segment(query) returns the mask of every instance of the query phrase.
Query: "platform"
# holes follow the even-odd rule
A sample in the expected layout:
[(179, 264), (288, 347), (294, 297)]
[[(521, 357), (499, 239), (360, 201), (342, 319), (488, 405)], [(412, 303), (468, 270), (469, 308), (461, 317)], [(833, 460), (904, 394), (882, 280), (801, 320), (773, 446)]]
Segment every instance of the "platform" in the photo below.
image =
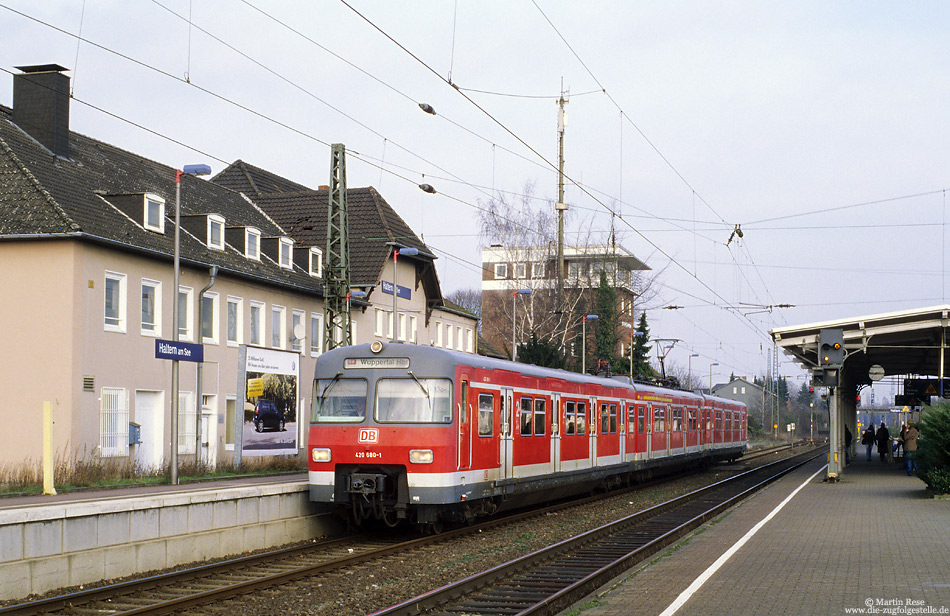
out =
[[(811, 462), (705, 526), (664, 555), (620, 577), (573, 607), (584, 616), (675, 615), (752, 615), (773, 614), (810, 616), (844, 614), (950, 614), (950, 500), (929, 499), (923, 481), (906, 475), (902, 464), (865, 460), (863, 453), (846, 468), (838, 484), (824, 483), (824, 458)], [(714, 571), (706, 571), (731, 550), (733, 554)], [(767, 517), (759, 529), (742, 543), (742, 538)], [(798, 488), (802, 487), (779, 511), (774, 510)], [(692, 594), (683, 594), (693, 585)]]

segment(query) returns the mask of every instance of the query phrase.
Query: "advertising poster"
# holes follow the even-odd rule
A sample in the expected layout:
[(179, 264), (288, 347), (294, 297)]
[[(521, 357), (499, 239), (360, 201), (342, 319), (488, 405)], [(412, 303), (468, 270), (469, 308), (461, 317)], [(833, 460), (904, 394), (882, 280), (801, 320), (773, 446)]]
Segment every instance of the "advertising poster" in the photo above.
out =
[(245, 386), (244, 415), (241, 433), (241, 450), (244, 456), (283, 455), (297, 455), (297, 417), (299, 357), (297, 353), (251, 347), (247, 347), (242, 373)]

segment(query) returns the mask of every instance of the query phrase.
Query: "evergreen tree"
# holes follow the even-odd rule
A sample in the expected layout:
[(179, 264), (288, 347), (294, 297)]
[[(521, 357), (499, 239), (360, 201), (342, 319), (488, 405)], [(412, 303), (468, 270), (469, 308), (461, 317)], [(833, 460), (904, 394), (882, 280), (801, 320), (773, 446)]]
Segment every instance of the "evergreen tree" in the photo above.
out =
[(597, 360), (602, 360), (615, 371), (619, 364), (616, 352), (618, 341), (617, 330), (618, 326), (617, 313), (617, 302), (616, 291), (609, 283), (606, 272), (601, 271), (599, 284), (595, 297), (595, 312), (598, 316), (595, 337), (594, 361), (592, 365), (597, 365)]
[(633, 374), (636, 376), (653, 376), (654, 372), (649, 363), (649, 356), (650, 344), (649, 329), (645, 312), (641, 312), (640, 318), (636, 327), (633, 346)]
[(539, 339), (536, 331), (532, 331), (529, 339), (527, 343), (518, 345), (518, 350), (517, 357), (518, 361), (523, 363), (546, 367), (563, 369), (567, 359), (553, 340), (544, 341)]

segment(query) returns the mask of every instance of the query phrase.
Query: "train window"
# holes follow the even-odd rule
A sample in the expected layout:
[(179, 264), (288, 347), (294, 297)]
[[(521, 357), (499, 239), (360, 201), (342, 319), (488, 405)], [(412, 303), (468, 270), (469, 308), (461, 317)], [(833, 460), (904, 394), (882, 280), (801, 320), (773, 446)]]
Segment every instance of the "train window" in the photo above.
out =
[(312, 421), (317, 422), (362, 422), (365, 418), (368, 385), (366, 379), (340, 378), (324, 379), (315, 381), (312, 411)]
[(636, 407), (633, 405), (628, 405), (627, 410), (627, 422), (628, 420), (627, 433), (632, 434), (636, 432)]
[(618, 423), (617, 410), (618, 408), (616, 404), (609, 404), (609, 433), (616, 434), (618, 429)]
[(565, 435), (575, 435), (575, 402), (571, 401), (565, 401)]
[(641, 434), (645, 433), (646, 429), (646, 406), (637, 406), (637, 432)]
[(601, 424), (600, 433), (603, 434), (607, 434), (609, 429), (609, 424), (608, 407), (607, 403), (602, 403), (600, 413)]
[(532, 398), (523, 397), (521, 398), (520, 417), (520, 423), (521, 429), (520, 434), (523, 436), (528, 436), (532, 435)]
[(577, 402), (576, 419), (576, 434), (581, 435), (585, 434), (586, 418), (586, 404), (583, 402)]
[(491, 394), (479, 394), (478, 399), (478, 432), (479, 436), (491, 436), (493, 432), (494, 396)]
[(539, 398), (535, 399), (534, 414), (534, 433), (539, 436), (545, 434), (546, 410), (545, 399)]
[(697, 428), (697, 420), (696, 409), (687, 409), (688, 417), (688, 429), (691, 431), (695, 431)]
[(715, 413), (715, 430), (719, 431), (720, 430), (722, 429), (722, 412), (717, 410)]
[(437, 423), (448, 424), (452, 422), (452, 385), (449, 379), (419, 379), (415, 377), (408, 379), (397, 379), (391, 378), (379, 379), (376, 388), (376, 420), (380, 422), (411, 423)]
[(459, 412), (460, 420), (463, 424), (468, 422), (468, 395), (469, 391), (468, 386), (468, 381), (462, 381), (461, 388), (461, 402)]
[(672, 411), (672, 431), (682, 431), (683, 427), (683, 408), (674, 408)]
[(666, 407), (655, 407), (653, 411), (654, 419), (654, 432), (666, 432)]

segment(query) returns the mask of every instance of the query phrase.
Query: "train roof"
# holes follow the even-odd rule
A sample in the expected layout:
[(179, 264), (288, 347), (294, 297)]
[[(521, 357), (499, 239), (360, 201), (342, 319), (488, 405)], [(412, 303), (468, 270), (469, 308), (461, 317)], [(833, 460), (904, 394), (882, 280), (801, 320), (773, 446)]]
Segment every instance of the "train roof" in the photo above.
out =
[(574, 383), (583, 383), (615, 388), (632, 389), (637, 392), (642, 392), (672, 395), (698, 401), (707, 400), (725, 404), (742, 406), (742, 403), (714, 396), (666, 388), (634, 381), (625, 376), (603, 377), (583, 374), (566, 370), (539, 366), (435, 347), (397, 342), (386, 342), (379, 353), (373, 353), (370, 343), (338, 348), (321, 355), (318, 361), (323, 363), (335, 361), (342, 363), (345, 357), (358, 356), (370, 357), (381, 356), (389, 357), (394, 356), (423, 359), (446, 364), (459, 364), (475, 368), (511, 371), (538, 378), (555, 378)]

